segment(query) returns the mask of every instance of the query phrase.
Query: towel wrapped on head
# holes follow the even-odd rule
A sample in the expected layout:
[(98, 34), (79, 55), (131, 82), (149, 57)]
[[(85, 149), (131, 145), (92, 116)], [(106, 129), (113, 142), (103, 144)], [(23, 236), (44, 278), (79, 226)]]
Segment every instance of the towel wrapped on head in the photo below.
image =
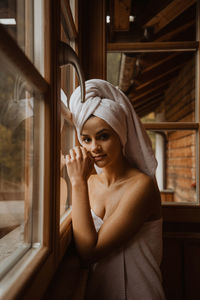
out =
[(71, 96), (69, 107), (72, 114), (74, 124), (77, 130), (78, 138), (81, 144), (80, 135), (84, 124), (88, 119), (92, 115), (99, 117), (108, 123), (118, 135), (121, 141), (123, 149), (123, 152), (129, 163), (136, 167), (141, 171), (149, 176), (154, 177), (157, 164), (151, 144), (151, 142), (144, 128), (136, 114), (132, 105), (124, 93), (110, 83), (106, 81), (98, 79), (92, 79), (85, 82), (86, 90), (85, 103), (81, 103), (81, 94), (80, 87), (76, 88), (76, 89)]

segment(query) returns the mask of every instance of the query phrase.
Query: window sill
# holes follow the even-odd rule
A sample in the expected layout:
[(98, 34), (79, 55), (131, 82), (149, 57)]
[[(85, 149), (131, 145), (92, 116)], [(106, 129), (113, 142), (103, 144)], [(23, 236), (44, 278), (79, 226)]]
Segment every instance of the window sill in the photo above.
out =
[[(13, 299), (17, 296), (18, 297), (22, 291), (23, 290), (24, 290), (30, 279), (49, 255), (49, 251), (47, 247), (41, 247), (43, 248), (35, 249), (30, 249), (16, 265), (5, 275), (0, 284), (0, 299), (7, 299), (5, 300)], [(52, 272), (48, 272), (49, 276)]]
[(72, 239), (72, 223), (71, 212), (71, 208), (69, 208), (66, 212), (66, 216), (62, 222), (61, 221), (60, 228), (60, 236), (59, 253), (59, 259), (62, 259), (63, 256)]

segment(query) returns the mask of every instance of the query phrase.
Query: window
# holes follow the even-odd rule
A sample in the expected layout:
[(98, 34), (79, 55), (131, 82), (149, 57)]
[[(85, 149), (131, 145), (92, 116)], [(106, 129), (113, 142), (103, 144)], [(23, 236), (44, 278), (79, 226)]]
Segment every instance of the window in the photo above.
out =
[[(51, 196), (55, 186), (52, 175), (55, 167), (50, 167), (51, 157), (55, 161), (52, 149), (56, 134), (52, 133), (51, 138), (49, 133), (55, 126), (51, 118), (55, 89), (51, 82), (52, 67), (54, 60), (50, 58), (51, 49), (49, 49), (50, 39), (49, 31), (50, 1), (5, 1), (0, 2), (0, 61), (1, 65), (0, 84), (0, 299), (14, 299), (26, 282), (40, 266), (41, 263), (45, 261), (49, 271), (45, 279), (48, 283), (53, 269), (52, 257), (55, 253), (56, 245), (52, 243), (56, 235), (55, 230), (50, 231), (50, 224), (55, 228), (56, 216), (52, 217), (55, 204), (55, 196)], [(45, 17), (45, 29), (43, 22)]]
[[(121, 11), (121, 19), (117, 15), (117, 8), (110, 10), (107, 6), (107, 15), (110, 15), (110, 21), (107, 25), (107, 76), (109, 80), (123, 90), (129, 98), (147, 130), (152, 141), (158, 163), (158, 167), (156, 175), (162, 197), (163, 204), (187, 204), (194, 205), (199, 204), (199, 171), (198, 167), (199, 157), (199, 121), (198, 112), (199, 102), (198, 75), (199, 53), (197, 42), (198, 38), (197, 21), (198, 15), (196, 1), (181, 1), (177, 0), (164, 2), (151, 7), (145, 2), (136, 2), (131, 5), (131, 1), (127, 1), (127, 7), (129, 14), (134, 16), (132, 22), (128, 21), (126, 29), (122, 27), (123, 20), (127, 19), (126, 12)], [(113, 68), (117, 69), (114, 78), (112, 72)]]
[[(1, 28), (2, 45), (0, 55), (1, 66), (0, 95), (0, 146), (0, 212), (1, 216), (0, 231), (0, 277), (2, 278), (6, 273), (29, 249), (34, 248), (39, 249), (43, 243), (43, 212), (44, 184), (43, 180), (44, 174), (44, 92), (43, 87), (46, 86), (46, 92), (48, 86), (45, 81), (42, 85), (35, 86), (35, 81), (22, 70), (25, 67), (32, 67), (27, 59), (18, 48), (13, 40), (6, 34), (5, 29), (16, 41), (20, 47), (31, 60), (39, 67), (41, 67), (38, 62), (44, 61), (44, 55), (40, 47), (37, 53), (34, 52), (34, 28), (37, 32), (37, 27), (33, 21), (34, 15), (34, 9), (40, 11), (41, 9), (41, 2), (35, 1), (35, 3), (22, 1), (1, 1), (0, 20), (4, 28)], [(21, 65), (19, 69), (15, 61), (15, 55), (12, 55), (16, 47), (16, 60), (21, 58)], [(6, 47), (11, 48), (13, 44), (15, 48), (7, 52)]]
[(1, 147), (0, 168), (1, 177), (0, 184), (0, 207), (1, 221), (0, 232), (1, 236), (0, 243), (0, 264), (1, 276), (16, 260), (16, 259), (31, 247), (40, 247), (42, 243), (42, 215), (43, 183), (42, 181), (44, 169), (43, 163), (44, 151), (44, 123), (43, 125), (44, 113), (43, 96), (26, 80), (14, 66), (10, 64), (6, 57), (1, 53), (0, 61), (1, 59), (0, 108), (1, 113), (0, 122), (0, 149)]

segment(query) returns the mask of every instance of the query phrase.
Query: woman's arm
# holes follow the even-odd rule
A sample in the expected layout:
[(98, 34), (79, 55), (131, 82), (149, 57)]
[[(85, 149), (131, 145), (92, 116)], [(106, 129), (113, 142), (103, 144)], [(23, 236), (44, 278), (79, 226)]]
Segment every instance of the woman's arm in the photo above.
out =
[(134, 185), (130, 184), (115, 210), (111, 216), (105, 220), (98, 234), (96, 232), (91, 214), (88, 194), (87, 179), (87, 155), (86, 150), (82, 151), (84, 157), (80, 158), (81, 154), (77, 147), (74, 153), (70, 152), (71, 158), (67, 157), (67, 164), (68, 172), (72, 185), (72, 215), (73, 229), (76, 246), (81, 257), (88, 262), (93, 262), (105, 256), (118, 248), (122, 247), (125, 243), (129, 241), (147, 219), (152, 211), (152, 202), (151, 200), (154, 195), (155, 187), (153, 180), (147, 176), (142, 174)]
[(91, 213), (89, 200), (87, 180), (92, 170), (94, 165), (92, 160), (89, 156), (85, 148), (81, 147), (76, 147), (70, 150), (70, 155), (66, 155), (66, 162), (68, 174), (71, 182), (72, 188), (72, 218), (73, 232), (76, 245), (77, 249), (83, 259), (88, 253), (88, 249), (93, 249), (97, 242), (98, 235), (96, 231)]

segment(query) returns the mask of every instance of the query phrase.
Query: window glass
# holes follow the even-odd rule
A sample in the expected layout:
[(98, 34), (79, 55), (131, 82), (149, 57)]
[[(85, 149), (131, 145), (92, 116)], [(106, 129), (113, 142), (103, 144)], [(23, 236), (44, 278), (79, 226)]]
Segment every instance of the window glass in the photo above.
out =
[(128, 97), (132, 103), (137, 113), (144, 122), (195, 122), (195, 71), (196, 73), (195, 66), (196, 54), (192, 52), (170, 52), (160, 53), (157, 52), (153, 53), (135, 53), (123, 54), (120, 60), (120, 53), (107, 53), (107, 80), (118, 86)]
[[(71, 206), (71, 186), (70, 181), (68, 177), (66, 168), (65, 161), (66, 154), (68, 154), (70, 149), (75, 146), (75, 130), (72, 122), (70, 119), (70, 113), (68, 107), (68, 103), (71, 94), (74, 89), (75, 81), (75, 73), (74, 68), (70, 65), (65, 65), (61, 67), (61, 166), (60, 189), (60, 223), (62, 223), (65, 218), (68, 214), (69, 210)], [(62, 10), (61, 13), (61, 35), (60, 37), (62, 41), (69, 45), (73, 48), (74, 44), (70, 39), (68, 24), (66, 22), (66, 15), (65, 19)], [(71, 9), (72, 15), (74, 11), (73, 3), (70, 2)], [(61, 9), (63, 6), (64, 0), (61, 3)], [(64, 7), (68, 6), (66, 2)]]
[(0, 2), (0, 23), (4, 25), (4, 26), (8, 31), (11, 36), (16, 40), (18, 44), (21, 48), (32, 61), (33, 59), (33, 0), (28, 1), (22, 0), (14, 0), (10, 1), (8, 0), (4, 0)]
[(193, 203), (197, 203), (197, 182), (196, 169), (197, 165), (196, 136), (196, 131), (192, 130), (159, 130), (155, 131), (148, 131), (155, 153), (158, 163), (156, 174), (157, 179), (159, 188), (161, 192), (162, 202), (176, 202)]
[(42, 27), (43, 29), (43, 1), (39, 0), (28, 0), (30, 1), (22, 0), (0, 0), (0, 22), (7, 30), (11, 36), (15, 39), (17, 43), (42, 74), (44, 73), (44, 68), (43, 49), (44, 47), (43, 42), (44, 40)]
[(43, 148), (44, 141), (43, 106), (42, 96), (36, 92), (29, 82), (26, 81), (23, 77), (7, 60), (0, 52), (0, 63), (1, 67), (0, 78), (0, 276), (16, 261), (17, 257), (21, 256), (27, 249), (33, 246), (40, 246), (42, 242), (42, 217), (43, 179), (43, 165), (44, 161)]
[(67, 98), (67, 97), (65, 93), (61, 88), (61, 168), (60, 189), (60, 214), (61, 222), (65, 216), (66, 211), (70, 208), (71, 204), (71, 187), (66, 168), (65, 161), (66, 154), (68, 154), (71, 147), (72, 148), (75, 144), (75, 133), (74, 128), (70, 120), (70, 114), (68, 109)]
[(114, 85), (117, 86), (119, 85), (119, 78), (120, 70), (121, 60), (122, 54), (120, 53), (107, 53), (107, 81), (108, 81)]

